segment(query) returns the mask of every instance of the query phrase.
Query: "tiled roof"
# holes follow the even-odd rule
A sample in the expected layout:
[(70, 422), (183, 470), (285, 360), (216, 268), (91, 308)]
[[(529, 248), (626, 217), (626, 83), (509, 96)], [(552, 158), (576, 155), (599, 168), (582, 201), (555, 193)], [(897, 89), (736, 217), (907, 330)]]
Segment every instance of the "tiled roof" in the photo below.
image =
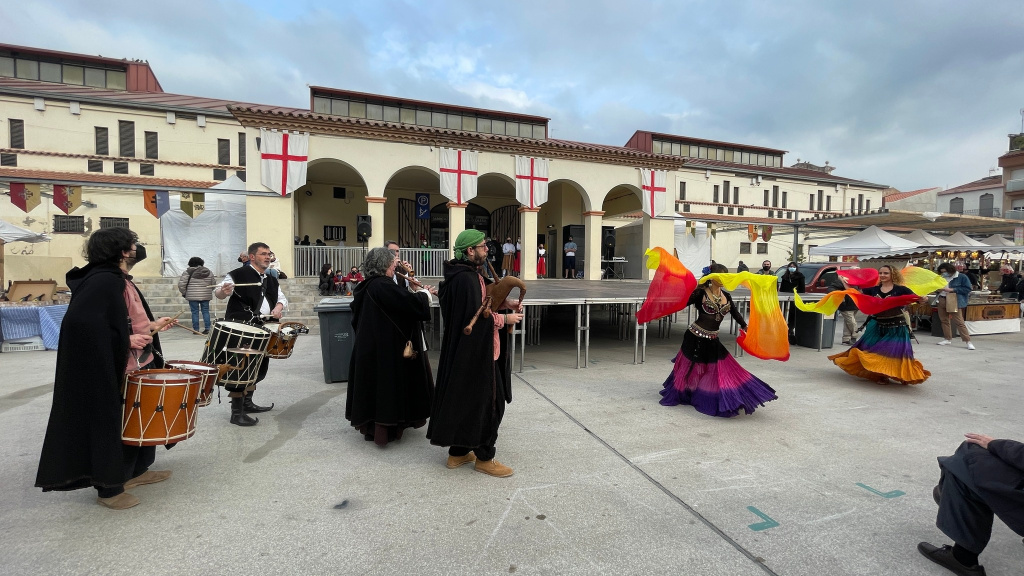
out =
[(965, 184), (939, 192), (938, 195), (946, 195), (972, 191), (996, 188), (1002, 188), (1002, 175), (993, 175)]
[(145, 158), (127, 157), (89, 154), (56, 152), (37, 150), (0, 148), (0, 153), (31, 155), (68, 158), (75, 158), (106, 161), (153, 164), (187, 167), (238, 170), (245, 170), (245, 166), (239, 166), (220, 164), (192, 162), (166, 160)]
[(172, 110), (178, 109), (203, 114), (229, 116), (228, 106), (239, 105), (265, 110), (309, 112), (302, 109), (246, 103), (229, 100), (156, 92), (131, 92), (4, 77), (0, 81), (0, 93), (46, 97), (63, 100), (102, 103), (108, 102), (112, 105), (132, 105), (149, 109)]
[(883, 197), (883, 204), (900, 200), (931, 191), (936, 189), (938, 187), (931, 187), (933, 188), (928, 188), (905, 192), (897, 192), (891, 193)]
[(750, 174), (757, 174), (788, 177), (836, 184), (852, 184), (874, 188), (887, 188), (887, 186), (842, 177), (813, 170), (788, 167), (772, 167), (733, 163), (717, 160), (686, 158), (683, 163), (684, 167), (691, 167), (730, 170)]
[(2, 167), (0, 171), (0, 178), (7, 180), (15, 180), (20, 179), (36, 181), (53, 181), (57, 183), (82, 184), (98, 184), (136, 185), (142, 188), (197, 188), (202, 189), (209, 188), (219, 183), (218, 181), (197, 181), (182, 179), (162, 178), (142, 176), (90, 173), (65, 172)]

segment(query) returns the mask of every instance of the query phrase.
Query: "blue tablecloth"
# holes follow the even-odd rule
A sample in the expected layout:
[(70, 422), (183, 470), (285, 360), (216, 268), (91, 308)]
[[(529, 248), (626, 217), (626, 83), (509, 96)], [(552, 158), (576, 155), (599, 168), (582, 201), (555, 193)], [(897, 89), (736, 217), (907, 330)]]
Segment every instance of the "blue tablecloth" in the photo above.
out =
[(47, 306), (8, 306), (0, 307), (0, 341), (7, 340), (22, 340), (35, 336), (41, 336), (45, 347), (49, 350), (57, 350), (61, 324), (68, 307), (67, 304)]

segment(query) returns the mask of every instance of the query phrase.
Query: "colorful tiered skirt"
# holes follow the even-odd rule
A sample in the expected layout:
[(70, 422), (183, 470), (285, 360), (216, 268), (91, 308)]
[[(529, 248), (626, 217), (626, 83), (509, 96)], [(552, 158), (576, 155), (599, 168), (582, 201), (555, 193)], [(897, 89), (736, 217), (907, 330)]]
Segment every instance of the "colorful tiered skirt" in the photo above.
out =
[(863, 336), (847, 351), (828, 357), (838, 366), (849, 374), (884, 384), (895, 382), (905, 384), (918, 384), (926, 380), (930, 374), (919, 361), (914, 358), (910, 330), (901, 317), (879, 322), (876, 318), (870, 318), (866, 323)]
[(666, 407), (680, 404), (691, 405), (699, 412), (713, 416), (724, 417), (736, 416), (741, 409), (747, 414), (752, 414), (757, 406), (763, 406), (765, 402), (777, 399), (775, 392), (770, 386), (744, 369), (728, 352), (718, 339), (699, 336), (687, 329), (680, 350), (674, 360), (673, 370), (664, 383), (660, 403)]

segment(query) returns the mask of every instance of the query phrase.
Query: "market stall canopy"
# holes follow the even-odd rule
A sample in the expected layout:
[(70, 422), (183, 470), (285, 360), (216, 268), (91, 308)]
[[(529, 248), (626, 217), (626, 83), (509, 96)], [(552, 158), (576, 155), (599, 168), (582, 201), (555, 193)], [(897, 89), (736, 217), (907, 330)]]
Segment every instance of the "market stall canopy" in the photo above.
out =
[(993, 234), (993, 235), (986, 238), (981, 241), (989, 246), (1000, 247), (1015, 247), (1019, 248), (1011, 241), (1002, 236), (997, 234)]
[(958, 247), (970, 247), (975, 248), (979, 247), (988, 248), (991, 246), (981, 241), (975, 240), (967, 236), (962, 232), (957, 232), (944, 239), (950, 245)]
[(911, 232), (903, 236), (906, 239), (915, 242), (920, 246), (925, 247), (944, 247), (952, 245), (948, 241), (928, 233), (919, 229)]
[[(960, 214), (933, 212), (918, 212), (884, 208), (858, 214), (848, 214), (831, 216), (825, 215), (817, 215), (811, 218), (803, 218), (796, 222), (805, 230), (805, 226), (815, 228), (855, 228), (871, 226), (877, 226), (889, 229), (901, 228), (907, 230), (920, 229), (932, 233), (948, 233), (956, 231), (972, 234), (1012, 234), (1017, 227), (1024, 226), (1024, 219), (999, 218)], [(1006, 214), (1023, 215), (1020, 211), (1011, 211)]]
[(871, 226), (848, 238), (822, 246), (813, 247), (808, 251), (812, 255), (843, 256), (866, 256), (878, 254), (905, 253), (913, 253), (925, 251), (917, 242), (898, 237), (875, 226)]
[(50, 238), (44, 233), (37, 233), (27, 229), (16, 226), (5, 221), (0, 220), (0, 240), (6, 243), (19, 242), (19, 241), (33, 243), (50, 241)]

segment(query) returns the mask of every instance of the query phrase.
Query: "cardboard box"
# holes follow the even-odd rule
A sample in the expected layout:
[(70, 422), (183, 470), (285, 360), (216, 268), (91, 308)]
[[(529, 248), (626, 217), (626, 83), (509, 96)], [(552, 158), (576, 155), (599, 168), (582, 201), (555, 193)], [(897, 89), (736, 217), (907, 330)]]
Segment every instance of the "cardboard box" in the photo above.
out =
[(49, 302), (53, 301), (57, 285), (56, 281), (50, 280), (28, 280), (26, 281), (13, 281), (10, 289), (7, 295), (8, 300), (12, 302), (19, 302), (28, 295), (28, 301), (36, 301)]

